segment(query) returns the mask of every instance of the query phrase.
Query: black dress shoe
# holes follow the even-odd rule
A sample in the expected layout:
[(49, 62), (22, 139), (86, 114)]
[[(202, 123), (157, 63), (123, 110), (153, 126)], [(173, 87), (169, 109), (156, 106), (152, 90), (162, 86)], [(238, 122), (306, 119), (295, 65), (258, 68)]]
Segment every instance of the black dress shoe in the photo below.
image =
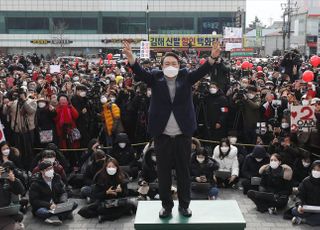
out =
[(185, 217), (191, 217), (192, 216), (192, 212), (190, 208), (185, 208), (179, 207), (178, 209), (180, 214), (184, 216)]
[(162, 218), (167, 218), (172, 216), (172, 211), (173, 210), (169, 209), (162, 208), (159, 213), (159, 217)]

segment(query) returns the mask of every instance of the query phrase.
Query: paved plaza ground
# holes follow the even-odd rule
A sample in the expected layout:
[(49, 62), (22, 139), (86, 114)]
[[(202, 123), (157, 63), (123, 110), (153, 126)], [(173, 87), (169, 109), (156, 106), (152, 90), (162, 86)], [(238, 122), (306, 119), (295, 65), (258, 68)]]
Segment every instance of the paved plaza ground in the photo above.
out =
[[(236, 200), (238, 203), (242, 212), (247, 223), (247, 227), (246, 230), (268, 230), (283, 229), (287, 230), (292, 229), (296, 230), (305, 229), (320, 229), (315, 227), (309, 227), (304, 225), (296, 226), (292, 226), (291, 222), (287, 220), (283, 220), (282, 213), (277, 215), (262, 214), (256, 211), (255, 206), (252, 201), (242, 194), (242, 191), (229, 189), (224, 189), (220, 191), (220, 199), (227, 200)], [(48, 225), (34, 218), (29, 211), (25, 218), (24, 223), (27, 230), (50, 230), (48, 229), (63, 230), (67, 229), (90, 230), (96, 229), (98, 230), (102, 229), (107, 230), (134, 230), (134, 216), (130, 217), (124, 217), (118, 220), (111, 222), (105, 222), (99, 225), (97, 218), (93, 219), (85, 219), (80, 216), (76, 214), (73, 221), (65, 221), (63, 225), (58, 227)], [(75, 200), (79, 203), (79, 207), (77, 210), (86, 203), (82, 200)]]

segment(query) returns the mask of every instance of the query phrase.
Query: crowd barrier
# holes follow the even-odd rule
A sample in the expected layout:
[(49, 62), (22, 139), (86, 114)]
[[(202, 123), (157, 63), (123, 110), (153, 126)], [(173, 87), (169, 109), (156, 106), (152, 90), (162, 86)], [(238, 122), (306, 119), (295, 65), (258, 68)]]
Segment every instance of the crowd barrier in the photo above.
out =
[[(85, 151), (89, 148), (79, 148), (77, 149), (60, 149), (60, 151), (65, 152), (76, 152)], [(201, 139), (198, 139), (199, 141), (203, 143), (214, 144), (218, 144), (221, 142), (217, 141)], [(235, 146), (252, 147), (256, 146), (254, 144), (236, 143)], [(150, 142), (140, 142), (142, 143), (137, 143), (131, 144), (131, 146), (136, 147), (140, 146), (144, 146)], [(107, 146), (109, 147), (102, 147), (100, 148), (104, 150), (108, 150), (112, 149), (112, 146)], [(320, 158), (320, 155), (315, 153), (310, 153), (315, 157)], [(310, 152), (310, 151), (300, 147), (298, 147), (301, 151), (305, 151)], [(39, 151), (43, 150), (45, 148), (34, 148), (34, 150)], [(260, 146), (266, 147), (270, 146), (268, 145), (262, 145)]]

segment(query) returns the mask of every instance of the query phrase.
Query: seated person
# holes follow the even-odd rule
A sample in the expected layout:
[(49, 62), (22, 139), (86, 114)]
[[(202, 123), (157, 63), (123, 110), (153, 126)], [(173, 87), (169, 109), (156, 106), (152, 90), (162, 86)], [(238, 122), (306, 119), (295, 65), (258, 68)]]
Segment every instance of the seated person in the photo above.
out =
[[(7, 167), (7, 162), (0, 166), (0, 208), (8, 207), (9, 206), (13, 204), (11, 203), (19, 203), (19, 201), (17, 197), (18, 195), (22, 195), (25, 193), (25, 189), (23, 185), (19, 179), (15, 176), (14, 172), (11, 168)], [(24, 229), (22, 225), (19, 223), (21, 223), (23, 219), (23, 215), (20, 213), (18, 211), (16, 215), (0, 216), (0, 229)]]
[(320, 213), (307, 212), (304, 208), (305, 205), (316, 206), (320, 208), (320, 195), (319, 197), (320, 191), (320, 159), (313, 162), (311, 169), (311, 175), (304, 179), (300, 184), (298, 189), (299, 191), (298, 196), (301, 201), (297, 205), (292, 211), (293, 216), (292, 222), (294, 225), (303, 224), (307, 224), (313, 226), (320, 226)]
[(71, 211), (61, 213), (53, 215), (51, 211), (55, 209), (58, 204), (67, 202), (68, 197), (65, 188), (65, 186), (59, 175), (54, 173), (54, 168), (51, 162), (43, 161), (39, 165), (40, 172), (34, 175), (30, 188), (29, 193), (29, 197), (32, 208), (33, 214), (37, 217), (44, 220), (46, 223), (56, 225), (61, 225), (63, 220), (68, 219), (72, 219), (73, 217), (72, 211), (78, 206), (75, 202)]
[(9, 145), (6, 141), (2, 141), (0, 144), (0, 151), (1, 149), (0, 156), (0, 164), (1, 164), (7, 161), (12, 161), (16, 167), (22, 169), (22, 165), (21, 163), (19, 150), (15, 148), (9, 146)]
[(121, 168), (131, 177), (136, 178), (139, 170), (138, 163), (136, 159), (136, 155), (135, 151), (131, 145), (127, 134), (125, 133), (120, 133), (118, 134), (117, 134), (113, 145), (112, 152), (110, 155), (118, 161)]
[(144, 152), (142, 156), (142, 169), (140, 173), (139, 174), (139, 178), (138, 183), (139, 187), (138, 192), (140, 196), (139, 197), (140, 200), (149, 199), (154, 199), (156, 195), (157, 193), (158, 195), (158, 188), (156, 187), (152, 188), (148, 185), (151, 183), (157, 184), (157, 178), (158, 180), (157, 174), (156, 161), (156, 157), (153, 145), (149, 145), (149, 146)]
[(220, 142), (220, 144), (214, 148), (213, 155), (213, 159), (219, 164), (219, 168), (218, 172), (220, 171), (225, 172), (229, 172), (229, 176), (224, 178), (217, 176), (219, 174), (214, 175), (214, 179), (218, 186), (223, 187), (231, 187), (235, 188), (237, 183), (239, 180), (239, 164), (237, 156), (237, 147), (231, 145), (229, 140), (225, 138), (223, 138)]
[(214, 200), (217, 198), (218, 194), (218, 190), (216, 186), (216, 184), (213, 178), (214, 172), (215, 171), (219, 169), (219, 164), (213, 159), (208, 157), (208, 152), (204, 149), (206, 148), (200, 147), (202, 148), (197, 149), (196, 154), (193, 155), (191, 159), (190, 166), (191, 170), (190, 171), (191, 178), (193, 182), (202, 183), (208, 183), (210, 184), (209, 188), (207, 192), (209, 201), (210, 200)]
[(310, 175), (311, 167), (311, 163), (310, 154), (309, 152), (305, 152), (301, 154), (301, 157), (297, 158), (294, 164), (293, 175), (293, 185), (294, 187), (298, 187), (301, 182), (307, 177)]
[(241, 170), (242, 177), (244, 178), (242, 182), (243, 189), (243, 193), (246, 194), (250, 190), (254, 190), (258, 191), (259, 187), (259, 185), (252, 185), (251, 180), (252, 177), (260, 177), (259, 173), (259, 169), (264, 165), (268, 164), (270, 160), (269, 161), (269, 156), (266, 151), (265, 148), (257, 144), (254, 148), (252, 153), (246, 156)]
[[(125, 174), (121, 169), (116, 159), (110, 157), (105, 163), (103, 167), (96, 175), (94, 179), (95, 187), (94, 185), (93, 196), (95, 200), (94, 203), (84, 207), (77, 213), (85, 218), (92, 218), (98, 216), (100, 222), (107, 220), (113, 220), (117, 219), (126, 214), (131, 214), (133, 207), (129, 203), (125, 202), (121, 203), (120, 200), (124, 202), (128, 192), (127, 185), (128, 181)], [(107, 207), (107, 205), (113, 203), (113, 205)]]
[(269, 214), (277, 214), (277, 210), (285, 207), (288, 202), (288, 198), (291, 193), (292, 189), (291, 182), (293, 173), (291, 168), (287, 165), (282, 164), (281, 155), (274, 153), (270, 158), (270, 163), (261, 167), (259, 173), (261, 177), (261, 181), (259, 191), (250, 190), (247, 194), (250, 199), (256, 204), (258, 212), (264, 212), (269, 211)]
[[(42, 162), (50, 162), (53, 166), (54, 172), (60, 176), (64, 184), (67, 184), (67, 177), (64, 168), (60, 164), (56, 157), (56, 153), (52, 150), (45, 150), (41, 153), (42, 157), (39, 163), (39, 164)], [(40, 172), (39, 165), (33, 169), (32, 174), (33, 175), (39, 172)]]
[(93, 153), (93, 159), (94, 159), (86, 168), (86, 170), (83, 177), (83, 183), (86, 185), (81, 188), (81, 197), (86, 198), (88, 203), (90, 203), (92, 199), (93, 179), (96, 174), (102, 169), (105, 162), (107, 158), (105, 153), (103, 150), (99, 149), (97, 151)]

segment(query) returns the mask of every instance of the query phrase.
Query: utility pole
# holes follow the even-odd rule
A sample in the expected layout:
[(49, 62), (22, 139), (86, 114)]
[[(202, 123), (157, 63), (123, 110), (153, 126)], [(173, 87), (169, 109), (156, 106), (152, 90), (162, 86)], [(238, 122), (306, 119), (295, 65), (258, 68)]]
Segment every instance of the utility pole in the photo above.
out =
[(149, 17), (149, 5), (147, 1), (146, 17), (146, 27), (147, 37), (148, 41), (147, 39), (148, 42), (150, 37), (150, 32)]
[[(288, 48), (290, 48), (291, 36), (291, 20), (293, 13), (294, 13), (298, 10), (297, 3), (298, 2), (294, 2), (291, 0), (287, 0), (287, 3), (282, 3), (281, 5), (283, 12), (283, 30), (282, 28), (283, 36), (283, 53), (286, 49), (286, 36), (288, 39)], [(287, 17), (287, 21), (286, 19)]]

